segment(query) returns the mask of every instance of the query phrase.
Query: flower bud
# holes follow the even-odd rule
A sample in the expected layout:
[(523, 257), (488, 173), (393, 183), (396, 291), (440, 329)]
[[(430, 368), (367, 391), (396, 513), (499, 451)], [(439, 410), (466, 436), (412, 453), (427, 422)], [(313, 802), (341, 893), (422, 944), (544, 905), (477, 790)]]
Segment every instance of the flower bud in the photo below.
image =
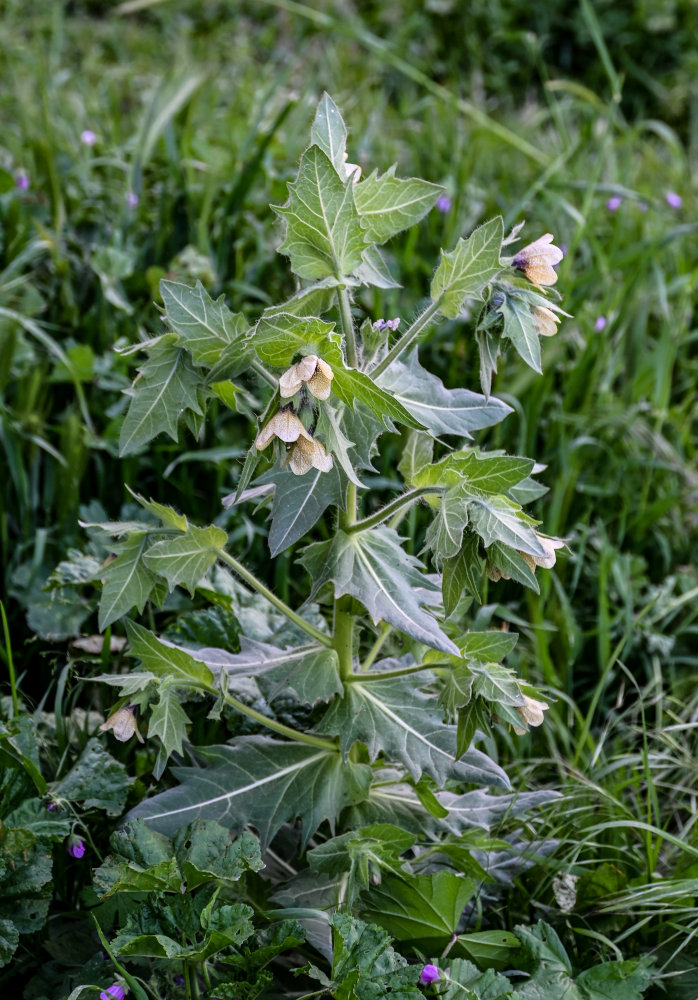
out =
[(80, 838), (74, 836), (70, 836), (68, 847), (67, 849), (69, 854), (74, 858), (79, 859), (83, 857), (86, 849), (84, 843)]
[(420, 973), (420, 980), (424, 983), (431, 983), (439, 979), (440, 975), (438, 968), (432, 964), (425, 965)]

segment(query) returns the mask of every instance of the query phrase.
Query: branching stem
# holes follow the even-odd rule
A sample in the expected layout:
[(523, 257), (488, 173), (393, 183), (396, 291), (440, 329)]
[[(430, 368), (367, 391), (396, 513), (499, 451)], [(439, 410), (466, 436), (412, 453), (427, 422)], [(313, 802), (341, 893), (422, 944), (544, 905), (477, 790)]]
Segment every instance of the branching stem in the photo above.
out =
[(355, 334), (353, 320), (351, 313), (349, 294), (346, 288), (338, 288), (338, 299), (341, 325), (344, 336), (347, 362), (350, 367), (355, 369), (358, 365), (358, 359)]
[(315, 747), (334, 752), (337, 748), (336, 742), (297, 731), (277, 721), (266, 716), (225, 692), (224, 697), (225, 702), (235, 709), (260, 723), (266, 727), (296, 742), (300, 742)]
[(431, 494), (443, 493), (443, 487), (437, 486), (428, 486), (414, 489), (398, 497), (373, 514), (352, 524), (344, 529), (348, 533), (365, 530), (373, 527), (392, 517), (396, 513), (415, 502), (423, 496)]

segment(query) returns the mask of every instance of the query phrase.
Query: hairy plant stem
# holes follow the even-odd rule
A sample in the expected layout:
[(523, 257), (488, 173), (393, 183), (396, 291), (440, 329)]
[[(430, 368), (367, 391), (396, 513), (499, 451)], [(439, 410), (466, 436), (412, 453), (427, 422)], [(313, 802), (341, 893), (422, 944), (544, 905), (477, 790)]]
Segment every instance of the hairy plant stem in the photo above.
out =
[(291, 621), (319, 643), (329, 648), (333, 646), (333, 640), (304, 619), (271, 591), (237, 560), (222, 549), (216, 549), (217, 557), (229, 566), (248, 584), (282, 613)]
[(269, 372), (266, 369), (258, 360), (254, 359), (250, 362), (250, 368), (264, 380), (271, 388), (276, 389), (278, 388), (278, 379)]
[(368, 673), (365, 672), (355, 673), (345, 679), (350, 683), (360, 683), (362, 684), (375, 681), (381, 681), (415, 673), (434, 669), (436, 667), (442, 667), (451, 666), (451, 664), (441, 663), (433, 664), (421, 664), (389, 671), (379, 671)]
[[(333, 646), (337, 652), (339, 660), (339, 672), (342, 680), (348, 680), (353, 674), (353, 634), (354, 616), (351, 612), (352, 600), (351, 595), (344, 595), (335, 599), (333, 622)], [(355, 483), (349, 482), (347, 488), (347, 503), (346, 512), (339, 511), (339, 528), (344, 531), (348, 531), (356, 520), (357, 498)]]
[(424, 330), (439, 311), (440, 299), (428, 306), (398, 340), (386, 356), (370, 373), (374, 380), (383, 372), (402, 354), (415, 342), (420, 333)]
[(299, 742), (325, 750), (334, 751), (338, 748), (336, 742), (297, 731), (279, 722), (264, 715), (253, 708), (244, 704), (225, 692), (224, 701), (232, 707), (270, 729), (297, 742)]
[(351, 313), (349, 294), (346, 288), (338, 288), (338, 300), (340, 315), (340, 320), (345, 341), (346, 356), (348, 365), (352, 368), (357, 368), (358, 364), (358, 359), (355, 334), (353, 320)]
[(396, 513), (428, 494), (435, 494), (444, 492), (444, 488), (439, 486), (429, 486), (416, 488), (398, 497), (370, 516), (355, 522), (344, 530), (350, 533), (365, 530), (373, 527), (392, 517)]

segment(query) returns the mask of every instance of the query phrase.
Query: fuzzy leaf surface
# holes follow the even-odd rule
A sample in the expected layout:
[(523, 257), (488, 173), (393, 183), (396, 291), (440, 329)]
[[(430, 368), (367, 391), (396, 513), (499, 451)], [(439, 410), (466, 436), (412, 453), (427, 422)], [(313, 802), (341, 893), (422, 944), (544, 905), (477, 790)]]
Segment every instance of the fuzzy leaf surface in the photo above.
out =
[(303, 844), (326, 819), (332, 827), (341, 809), (365, 798), (371, 779), (371, 770), (367, 765), (345, 762), (340, 753), (297, 743), (285, 742), (261, 736), (237, 738), (232, 744), (200, 748), (197, 752), (207, 766), (173, 768), (173, 775), (180, 781), (179, 785), (142, 802), (129, 814), (129, 818), (141, 817), (153, 828), (168, 835), (175, 833), (180, 826), (199, 818), (213, 819), (229, 828), (240, 829), (249, 823), (257, 829), (264, 850), (282, 824), (299, 816), (303, 822)]
[(79, 758), (68, 773), (60, 780), (50, 786), (51, 796), (78, 802), (86, 809), (93, 808), (102, 809), (110, 816), (118, 816), (123, 809), (131, 781), (123, 764), (114, 759), (102, 746), (98, 738), (92, 737), (87, 743)]
[(504, 293), (505, 297), (498, 310), (504, 321), (502, 334), (510, 341), (523, 361), (532, 369), (538, 373), (542, 373), (541, 349), (538, 331), (529, 305), (515, 294)]
[(497, 541), (516, 549), (538, 557), (545, 557), (545, 550), (538, 540), (533, 527), (535, 523), (522, 512), (520, 507), (503, 495), (490, 495), (473, 498), (474, 502), (469, 505), (470, 520), (473, 530), (482, 538), (486, 547)]
[(339, 109), (330, 96), (325, 92), (318, 103), (314, 120), (311, 129), (311, 143), (319, 147), (331, 162), (340, 177), (345, 176), (345, 169), (347, 130)]
[(164, 676), (182, 682), (185, 687), (188, 682), (203, 683), (209, 687), (213, 685), (213, 675), (207, 666), (188, 652), (166, 643), (157, 638), (153, 633), (128, 619), (125, 623), (132, 656), (139, 658), (147, 670), (159, 676)]
[(275, 483), (274, 497), (271, 508), (271, 522), (268, 539), (270, 554), (274, 557), (305, 536), (319, 519), (327, 508), (332, 505), (344, 507), (346, 484), (336, 462), (328, 473), (312, 468), (303, 476), (294, 475), (288, 467), (275, 469), (263, 477), (263, 481)]
[(195, 364), (212, 366), (219, 360), (224, 350), (237, 343), (241, 357), (245, 350), (243, 344), (248, 325), (242, 314), (233, 314), (224, 303), (222, 296), (215, 302), (199, 281), (194, 288), (185, 284), (162, 279), (160, 283), (160, 290), (164, 305), (168, 325), (179, 334), (180, 344), (186, 348)]
[(99, 629), (102, 633), (108, 626), (128, 612), (134, 605), (141, 614), (156, 582), (156, 578), (145, 565), (142, 558), (146, 548), (147, 535), (143, 534), (134, 534), (120, 547), (119, 556), (103, 570), (103, 581), (99, 609)]
[(487, 397), (463, 388), (447, 389), (439, 378), (426, 370), (419, 364), (417, 352), (413, 351), (405, 361), (396, 360), (379, 376), (378, 384), (385, 389), (434, 435), (456, 435), (467, 438), (472, 438), (472, 432), (501, 422), (512, 410), (510, 406), (495, 397)]
[(355, 186), (355, 202), (369, 239), (377, 243), (384, 243), (399, 232), (419, 222), (434, 205), (443, 189), (439, 186), (417, 178), (402, 179), (395, 177), (395, 164), (379, 177), (377, 170)]
[(319, 146), (313, 144), (302, 156), (296, 181), (289, 184), (289, 197), (285, 205), (273, 208), (286, 222), (285, 238), (278, 251), (289, 257), (292, 270), (301, 277), (316, 280), (331, 276), (341, 279), (345, 275), (349, 275), (359, 265), (366, 241), (354, 200), (352, 181), (340, 178), (332, 162)]
[(348, 534), (338, 530), (333, 541), (316, 543), (307, 547), (301, 560), (313, 579), (315, 590), (328, 580), (334, 582), (335, 598), (349, 593), (367, 608), (375, 624), (383, 619), (408, 635), (434, 648), (457, 655), (457, 647), (443, 632), (434, 618), (423, 609), (430, 600), (429, 593), (435, 596), (434, 587), (426, 576), (421, 573), (419, 561), (402, 550), (399, 537), (394, 530), (386, 527), (380, 527), (373, 530)]
[(356, 740), (365, 744), (372, 762), (382, 752), (391, 760), (398, 761), (407, 769), (414, 780), (418, 781), (424, 771), (440, 784), (448, 778), (479, 784), (491, 784), (506, 788), (510, 786), (505, 773), (484, 754), (477, 750), (469, 750), (460, 760), (455, 757), (456, 727), (444, 725), (440, 712), (436, 710), (434, 696), (419, 689), (412, 676), (347, 684), (344, 697), (335, 699), (316, 728), (319, 733), (338, 736), (343, 751), (346, 755)]
[(200, 398), (205, 387), (202, 374), (194, 368), (188, 354), (174, 343), (175, 335), (165, 335), (150, 350), (150, 357), (139, 369), (140, 375), (129, 392), (132, 397), (120, 431), (119, 452), (122, 456), (138, 451), (157, 435), (164, 432), (176, 442), (178, 438), (178, 423), (182, 415), (187, 411), (201, 417), (204, 413)]
[(143, 558), (146, 566), (150, 571), (167, 580), (170, 590), (180, 584), (186, 587), (193, 596), (197, 584), (215, 562), (218, 550), (224, 547), (228, 538), (224, 530), (213, 525), (202, 528), (190, 525), (185, 535), (160, 541), (151, 546), (145, 553)]
[(441, 261), (432, 281), (431, 296), (433, 301), (439, 301), (439, 308), (443, 315), (451, 319), (456, 318), (469, 297), (480, 298), (485, 287), (502, 269), (499, 257), (503, 235), (503, 219), (497, 216), (475, 230), (467, 240), (460, 239), (455, 249), (450, 253), (442, 252)]

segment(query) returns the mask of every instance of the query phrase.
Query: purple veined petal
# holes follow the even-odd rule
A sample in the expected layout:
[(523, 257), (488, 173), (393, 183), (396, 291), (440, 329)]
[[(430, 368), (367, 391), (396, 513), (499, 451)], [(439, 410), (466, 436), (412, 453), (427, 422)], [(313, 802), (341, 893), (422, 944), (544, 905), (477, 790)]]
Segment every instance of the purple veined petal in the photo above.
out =
[(601, 315), (595, 320), (594, 328), (596, 332), (600, 332), (604, 329), (607, 324), (607, 320), (605, 316)]
[(683, 204), (683, 200), (681, 196), (677, 193), (672, 191), (668, 191), (665, 195), (665, 199), (667, 204), (671, 207), (676, 209), (681, 208)]

